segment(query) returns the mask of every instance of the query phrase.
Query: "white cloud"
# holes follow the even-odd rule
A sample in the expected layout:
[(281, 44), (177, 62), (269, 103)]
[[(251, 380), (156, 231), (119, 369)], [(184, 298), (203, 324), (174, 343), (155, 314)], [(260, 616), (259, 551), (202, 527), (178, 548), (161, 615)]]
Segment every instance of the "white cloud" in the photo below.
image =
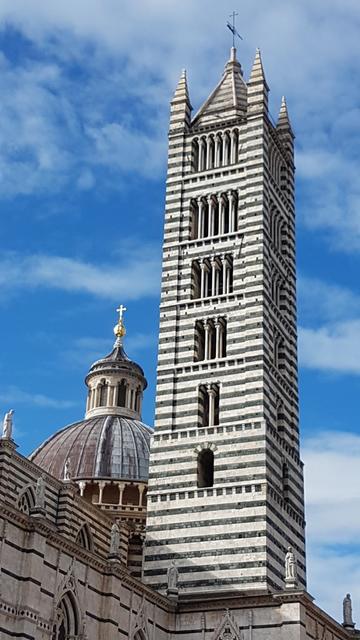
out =
[(355, 318), (360, 315), (360, 294), (350, 289), (337, 284), (323, 281), (319, 279), (308, 277), (302, 274), (298, 278), (297, 286), (298, 290), (299, 306), (302, 316), (309, 317), (313, 321), (319, 319), (322, 321), (335, 320)]
[(43, 394), (27, 392), (14, 386), (8, 386), (10, 387), (3, 388), (0, 394), (0, 402), (6, 405), (5, 410), (8, 410), (11, 404), (15, 406), (19, 404), (29, 406), (35, 406), (50, 409), (67, 409), (76, 406), (76, 402), (64, 400), (56, 399)]
[(341, 604), (345, 593), (351, 592), (354, 599), (354, 612), (359, 622), (360, 616), (360, 555), (359, 551), (360, 527), (360, 477), (358, 471), (360, 464), (360, 437), (357, 433), (322, 432), (316, 436), (305, 439), (302, 454), (305, 464), (305, 484), (308, 554), (307, 560), (310, 592), (315, 596), (322, 594), (318, 604), (341, 620)]
[(299, 329), (299, 357), (300, 365), (303, 367), (336, 372), (358, 374), (360, 373), (360, 320), (345, 321), (314, 329), (301, 327)]
[(0, 290), (13, 292), (23, 289), (51, 288), (70, 292), (85, 293), (117, 301), (121, 299), (134, 300), (144, 297), (157, 295), (159, 287), (160, 273), (159, 255), (150, 247), (141, 245), (131, 250), (130, 255), (124, 250), (122, 263), (117, 266), (113, 264), (95, 264), (62, 256), (42, 255), (35, 255), (25, 256), (13, 253), (4, 255), (0, 260)]

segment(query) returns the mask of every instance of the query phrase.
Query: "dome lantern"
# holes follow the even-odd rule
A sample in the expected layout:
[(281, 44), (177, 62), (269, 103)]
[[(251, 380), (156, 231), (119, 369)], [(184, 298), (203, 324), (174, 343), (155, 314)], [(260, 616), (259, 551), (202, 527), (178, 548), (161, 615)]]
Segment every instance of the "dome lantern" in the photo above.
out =
[(88, 394), (85, 418), (89, 418), (104, 415), (116, 415), (141, 420), (141, 413), (143, 392), (147, 385), (142, 368), (128, 358), (123, 347), (123, 338), (127, 335), (123, 320), (123, 314), (126, 309), (122, 304), (117, 310), (119, 314), (118, 322), (113, 329), (116, 339), (111, 353), (93, 364), (85, 380), (88, 390)]

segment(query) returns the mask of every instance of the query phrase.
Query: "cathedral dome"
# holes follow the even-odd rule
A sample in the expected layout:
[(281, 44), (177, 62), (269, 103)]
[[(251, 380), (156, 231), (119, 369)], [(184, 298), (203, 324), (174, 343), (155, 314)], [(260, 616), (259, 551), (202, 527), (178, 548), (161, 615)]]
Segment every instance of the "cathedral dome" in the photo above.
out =
[(120, 314), (119, 320), (114, 329), (116, 339), (110, 354), (96, 361), (91, 367), (85, 379), (88, 393), (84, 420), (69, 425), (53, 434), (31, 454), (30, 460), (58, 479), (71, 479), (84, 486), (84, 482), (97, 483), (101, 480), (112, 482), (123, 481), (133, 483), (146, 483), (148, 479), (148, 472), (151, 429), (141, 422), (142, 396), (147, 384), (142, 368), (128, 358), (123, 347), (123, 338), (126, 334), (122, 316), (125, 309), (122, 305), (118, 310)]
[(60, 479), (64, 478), (65, 462), (70, 461), (71, 476), (73, 480), (90, 479), (109, 479), (139, 481), (147, 481), (148, 477), (149, 453), (151, 429), (140, 421), (116, 415), (103, 415), (84, 420), (70, 425), (54, 434), (35, 450), (30, 457), (31, 461), (38, 465), (47, 472)]

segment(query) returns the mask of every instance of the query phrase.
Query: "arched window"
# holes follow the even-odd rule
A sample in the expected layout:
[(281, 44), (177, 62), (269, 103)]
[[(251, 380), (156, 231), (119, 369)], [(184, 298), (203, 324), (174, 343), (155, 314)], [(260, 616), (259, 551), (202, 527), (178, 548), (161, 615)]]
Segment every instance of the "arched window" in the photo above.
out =
[(82, 526), (81, 526), (76, 537), (76, 543), (83, 548), (87, 550), (91, 551), (93, 547), (92, 538), (91, 532), (89, 527), (86, 523)]
[(117, 387), (117, 406), (120, 407), (125, 407), (126, 403), (126, 385), (125, 380), (121, 380)]
[(210, 384), (208, 385), (202, 385), (199, 387), (198, 406), (199, 426), (202, 427), (217, 425), (219, 424), (219, 408), (220, 390), (218, 384)]
[(122, 503), (123, 505), (127, 505), (127, 504), (135, 506), (139, 506), (140, 496), (139, 490), (137, 485), (135, 485), (128, 484), (125, 488), (122, 495)]
[(204, 323), (201, 321), (197, 321), (195, 327), (195, 340), (194, 357), (194, 361), (200, 361), (204, 360), (205, 352), (205, 334)]
[(199, 214), (199, 206), (197, 201), (196, 200), (192, 200), (190, 204), (190, 240), (195, 239), (198, 237)]
[(198, 171), (199, 161), (199, 145), (198, 140), (196, 137), (193, 141), (192, 146), (192, 169), (193, 173)]
[(196, 260), (192, 262), (192, 270), (191, 297), (194, 299), (201, 297), (201, 272), (200, 267), (198, 261), (197, 262)]
[(79, 620), (80, 618), (78, 608), (73, 593), (69, 591), (70, 592), (65, 593), (58, 605), (55, 614), (55, 623), (54, 623), (52, 640), (76, 640), (79, 634)]
[(107, 385), (105, 381), (102, 381), (100, 384), (99, 395), (99, 406), (106, 406), (107, 402)]
[(199, 488), (208, 487), (212, 487), (214, 483), (214, 452), (210, 449), (204, 449), (199, 452), (197, 460), (197, 485)]
[(141, 391), (140, 387), (137, 387), (135, 394), (135, 412), (136, 410), (139, 414), (140, 413), (141, 407)]
[(27, 487), (20, 495), (18, 499), (18, 507), (19, 511), (28, 515), (30, 514), (31, 509), (33, 509), (35, 505), (35, 495), (33, 487)]

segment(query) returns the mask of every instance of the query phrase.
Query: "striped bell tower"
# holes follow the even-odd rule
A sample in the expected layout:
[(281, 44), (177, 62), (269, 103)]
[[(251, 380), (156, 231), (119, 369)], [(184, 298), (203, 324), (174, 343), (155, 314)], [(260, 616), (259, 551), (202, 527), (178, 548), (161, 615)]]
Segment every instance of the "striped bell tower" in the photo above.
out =
[(193, 118), (185, 71), (181, 76), (171, 106), (163, 259), (155, 433), (151, 452), (144, 579), (157, 590), (166, 591), (168, 566), (174, 561), (179, 574), (179, 594), (221, 591), (280, 590), (284, 588), (284, 557), (291, 545), (298, 563), (298, 587), (305, 586), (305, 565), (303, 471), (299, 453), (297, 359), (294, 182), (293, 135), (284, 98), (276, 126), (268, 115), (268, 87), (258, 51), (247, 83), (233, 47), (221, 80)]

